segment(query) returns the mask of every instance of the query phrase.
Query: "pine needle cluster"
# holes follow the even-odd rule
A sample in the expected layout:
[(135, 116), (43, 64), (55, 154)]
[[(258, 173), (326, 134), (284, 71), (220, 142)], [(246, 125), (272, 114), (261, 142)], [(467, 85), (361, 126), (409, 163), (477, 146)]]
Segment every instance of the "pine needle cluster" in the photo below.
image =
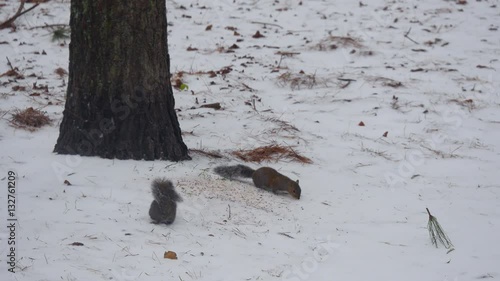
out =
[(69, 27), (58, 27), (52, 31), (52, 41), (58, 41), (70, 38), (70, 31)]
[(428, 227), (429, 234), (432, 244), (436, 246), (437, 249), (438, 247), (438, 241), (447, 249), (453, 248), (453, 245), (450, 239), (444, 231), (438, 221), (436, 217), (432, 216), (428, 208), (426, 208), (427, 211), (429, 216)]

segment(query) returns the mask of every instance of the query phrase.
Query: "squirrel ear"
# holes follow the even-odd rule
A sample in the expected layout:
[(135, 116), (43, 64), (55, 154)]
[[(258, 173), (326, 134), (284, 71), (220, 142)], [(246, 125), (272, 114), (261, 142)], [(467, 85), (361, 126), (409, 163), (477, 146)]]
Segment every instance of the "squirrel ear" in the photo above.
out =
[(296, 180), (296, 183), (299, 184), (299, 180)]

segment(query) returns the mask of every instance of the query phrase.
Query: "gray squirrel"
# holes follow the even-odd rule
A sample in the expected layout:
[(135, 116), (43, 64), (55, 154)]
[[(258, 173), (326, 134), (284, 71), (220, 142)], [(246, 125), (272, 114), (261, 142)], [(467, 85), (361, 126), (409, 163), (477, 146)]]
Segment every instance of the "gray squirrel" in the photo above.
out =
[(163, 223), (166, 224), (170, 224), (174, 222), (176, 215), (177, 202), (181, 202), (182, 200), (181, 196), (176, 192), (173, 184), (171, 181), (161, 178), (157, 178), (153, 180), (151, 187), (154, 199), (151, 204), (149, 211), (149, 215), (155, 224)]
[(279, 191), (286, 191), (296, 199), (300, 199), (301, 191), (298, 180), (294, 181), (270, 167), (262, 167), (256, 170), (244, 165), (238, 164), (240, 165), (228, 166), (219, 166), (214, 168), (214, 172), (219, 175), (230, 180), (237, 177), (252, 178), (254, 185), (259, 188), (270, 190), (276, 193)]

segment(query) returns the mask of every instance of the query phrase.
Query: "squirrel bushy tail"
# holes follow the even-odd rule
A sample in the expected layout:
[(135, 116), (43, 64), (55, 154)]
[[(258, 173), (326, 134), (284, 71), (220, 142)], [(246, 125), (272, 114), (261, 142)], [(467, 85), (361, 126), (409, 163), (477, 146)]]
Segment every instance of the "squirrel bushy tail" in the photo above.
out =
[(239, 164), (240, 165), (228, 166), (219, 166), (214, 168), (214, 172), (219, 175), (225, 178), (231, 179), (237, 177), (251, 178), (254, 174), (255, 170), (247, 166)]
[(172, 182), (168, 180), (160, 178), (156, 178), (158, 179), (153, 180), (151, 187), (154, 199), (151, 204), (149, 214), (154, 223), (161, 223), (170, 224), (174, 222), (176, 215), (177, 202), (183, 201), (181, 197), (175, 190), (174, 186)]

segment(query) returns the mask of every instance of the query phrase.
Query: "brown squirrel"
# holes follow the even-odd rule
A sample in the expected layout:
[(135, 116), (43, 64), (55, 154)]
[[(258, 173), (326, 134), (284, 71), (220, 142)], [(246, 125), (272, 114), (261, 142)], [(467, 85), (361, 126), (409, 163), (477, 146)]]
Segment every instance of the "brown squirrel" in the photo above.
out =
[(235, 165), (233, 166), (219, 166), (214, 168), (214, 172), (219, 175), (230, 180), (236, 177), (252, 178), (253, 182), (256, 187), (273, 191), (275, 194), (279, 191), (286, 191), (296, 199), (300, 199), (301, 191), (298, 180), (294, 181), (270, 167), (262, 167), (256, 170), (244, 165)]

